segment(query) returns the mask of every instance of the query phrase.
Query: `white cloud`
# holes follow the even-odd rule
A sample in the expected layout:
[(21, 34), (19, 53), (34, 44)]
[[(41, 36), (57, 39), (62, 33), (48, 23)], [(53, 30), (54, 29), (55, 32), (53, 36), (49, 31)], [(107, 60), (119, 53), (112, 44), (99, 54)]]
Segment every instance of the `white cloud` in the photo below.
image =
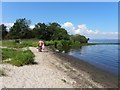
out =
[(83, 35), (96, 34), (100, 34), (100, 31), (96, 30), (94, 31), (90, 29), (89, 30), (85, 24), (80, 24), (82, 25), (78, 25), (77, 29), (73, 31), (75, 32), (72, 34), (79, 34)]
[(68, 30), (69, 33), (72, 34), (72, 30), (76, 29), (75, 28), (74, 26), (71, 22), (67, 22), (61, 25), (63, 29), (64, 27), (67, 31)]
[(63, 24), (63, 27), (73, 27), (73, 24), (71, 22), (67, 22)]
[(63, 24), (62, 27), (66, 29), (70, 34), (79, 34), (87, 36), (85, 37), (94, 38), (107, 38), (105, 39), (110, 38), (118, 38), (118, 32), (103, 32), (99, 30), (92, 30), (87, 27), (86, 24), (81, 24), (79, 25), (75, 28), (73, 24), (71, 22), (67, 22)]
[(8, 30), (15, 24), (13, 23), (3, 23), (6, 27), (7, 25), (7, 30)]
[[(4, 24), (6, 27), (7, 25), (7, 30), (8, 30), (15, 24), (13, 23), (1, 23)], [(32, 30), (35, 26), (34, 25), (30, 25), (30, 27)]]
[(35, 26), (36, 25), (30, 25), (30, 27), (32, 30)]

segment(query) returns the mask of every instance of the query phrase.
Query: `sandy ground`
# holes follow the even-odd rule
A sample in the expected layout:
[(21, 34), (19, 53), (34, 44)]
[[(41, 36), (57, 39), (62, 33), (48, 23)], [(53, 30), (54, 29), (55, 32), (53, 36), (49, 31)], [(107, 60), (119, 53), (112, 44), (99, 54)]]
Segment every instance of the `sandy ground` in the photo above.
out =
[[(59, 58), (53, 54), (55, 53), (48, 51), (50, 52), (38, 52), (36, 48), (34, 47), (30, 47), (30, 49), (35, 55), (35, 60), (36, 64), (32, 65), (27, 65), (20, 67), (13, 66), (9, 64), (7, 64), (1, 65), (6, 72), (8, 76), (0, 77), (1, 84), (0, 82), (0, 88), (81, 88), (79, 87), (86, 88), (90, 88), (94, 87), (101, 88), (103, 87), (99, 84), (92, 81), (89, 77), (90, 76), (84, 73), (86, 72), (79, 72), (73, 73), (76, 71), (74, 68), (71, 68), (73, 72), (72, 71), (72, 75), (75, 77), (73, 78), (72, 78), (69, 76), (67, 72), (71, 72), (70, 69), (70, 66), (68, 69), (69, 63), (64, 63), (64, 65), (60, 62), (60, 58)], [(77, 77), (78, 74), (81, 75), (78, 82), (74, 79), (76, 77)]]

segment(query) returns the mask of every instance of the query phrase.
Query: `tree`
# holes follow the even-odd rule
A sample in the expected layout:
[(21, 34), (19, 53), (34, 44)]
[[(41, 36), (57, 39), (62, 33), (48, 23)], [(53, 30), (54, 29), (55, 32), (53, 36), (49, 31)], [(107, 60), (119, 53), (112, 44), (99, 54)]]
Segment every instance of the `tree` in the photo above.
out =
[[(7, 28), (4, 24), (0, 25), (0, 34), (2, 34), (0, 36), (2, 35), (2, 39), (5, 39), (8, 33), (8, 31), (7, 31), (6, 27)], [(1, 37), (0, 37), (1, 38)]]
[(52, 37), (53, 40), (69, 40), (69, 36), (66, 30), (62, 28), (59, 28), (59, 27), (55, 29)]
[(70, 39), (74, 41), (79, 41), (81, 43), (87, 43), (88, 41), (88, 39), (86, 37), (79, 34), (75, 34), (77, 35), (72, 35), (71, 34)]
[(29, 23), (30, 25), (30, 20), (26, 20), (25, 18), (21, 19), (17, 19), (13, 26), (10, 28), (9, 37), (9, 38), (16, 39), (30, 38), (30, 34), (31, 36), (30, 32)]
[(34, 29), (33, 30), (35, 37), (40, 39), (49, 40), (57, 40), (68, 39), (69, 37), (69, 36), (66, 30), (62, 28), (61, 27), (58, 23), (52, 22), (54, 23), (50, 23), (47, 25), (44, 23), (40, 23), (36, 24)]
[(60, 29), (61, 25), (55, 22), (52, 23), (49, 23), (49, 26), (55, 27), (59, 27)]
[(41, 39), (45, 39), (43, 40), (47, 39), (47, 25), (44, 23), (38, 23), (38, 25), (37, 23), (33, 29), (33, 32), (35, 37)]

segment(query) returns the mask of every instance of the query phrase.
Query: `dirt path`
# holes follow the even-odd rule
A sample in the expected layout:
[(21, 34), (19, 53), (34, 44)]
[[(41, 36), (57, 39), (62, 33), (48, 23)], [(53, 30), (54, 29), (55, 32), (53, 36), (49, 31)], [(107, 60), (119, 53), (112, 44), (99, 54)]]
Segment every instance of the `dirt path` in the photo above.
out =
[(53, 64), (54, 63), (59, 64), (56, 60), (57, 58), (53, 56), (52, 56), (51, 52), (40, 52), (38, 53), (37, 49), (34, 47), (30, 47), (30, 49), (35, 55), (35, 60), (36, 64), (32, 65), (27, 65), (20, 67), (13, 66), (8, 64), (3, 65), (2, 67), (5, 68), (6, 71), (8, 76), (4, 77), (0, 77), (0, 81), (2, 78), (2, 87), (7, 88), (73, 88), (75, 83), (75, 81), (69, 77), (64, 73), (56, 68), (55, 67)]

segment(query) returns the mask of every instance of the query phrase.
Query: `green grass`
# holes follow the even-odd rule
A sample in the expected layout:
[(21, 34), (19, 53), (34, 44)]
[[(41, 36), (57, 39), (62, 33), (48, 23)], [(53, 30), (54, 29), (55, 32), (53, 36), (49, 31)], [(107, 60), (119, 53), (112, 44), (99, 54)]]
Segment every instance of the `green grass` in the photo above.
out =
[(77, 48), (82, 46), (89, 45), (87, 43), (85, 44), (81, 44), (81, 43), (77, 41), (65, 40), (60, 40), (56, 41), (58, 40), (52, 41), (53, 40), (49, 41), (45, 41), (45, 45), (50, 46), (54, 51), (54, 49), (58, 49), (61, 53), (63, 51), (67, 52), (71, 49), (73, 48)]
[(2, 46), (6, 47), (17, 48), (30, 47), (36, 47), (37, 45), (38, 40), (36, 39), (24, 39), (22, 40), (18, 40), (22, 43), (18, 43), (14, 40), (3, 40), (2, 42)]
[[(4, 62), (12, 64), (16, 66), (21, 66), (31, 64), (34, 62), (34, 57), (35, 57), (33, 53), (29, 50), (24, 51), (20, 50), (9, 49), (7, 48), (2, 48), (2, 58), (3, 62)], [(6, 61), (6, 59), (12, 59), (10, 61)]]

